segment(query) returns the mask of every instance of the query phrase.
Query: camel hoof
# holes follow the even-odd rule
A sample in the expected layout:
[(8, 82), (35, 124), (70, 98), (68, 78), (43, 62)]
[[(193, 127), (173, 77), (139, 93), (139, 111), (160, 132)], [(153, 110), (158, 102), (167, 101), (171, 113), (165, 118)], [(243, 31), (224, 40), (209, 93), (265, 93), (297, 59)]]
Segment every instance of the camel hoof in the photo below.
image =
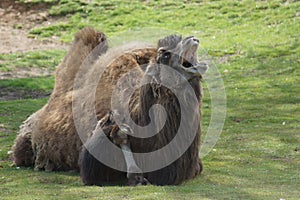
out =
[(151, 183), (145, 178), (144, 178), (143, 174), (132, 174), (129, 176), (128, 185), (130, 186), (134, 186), (147, 185), (151, 185)]

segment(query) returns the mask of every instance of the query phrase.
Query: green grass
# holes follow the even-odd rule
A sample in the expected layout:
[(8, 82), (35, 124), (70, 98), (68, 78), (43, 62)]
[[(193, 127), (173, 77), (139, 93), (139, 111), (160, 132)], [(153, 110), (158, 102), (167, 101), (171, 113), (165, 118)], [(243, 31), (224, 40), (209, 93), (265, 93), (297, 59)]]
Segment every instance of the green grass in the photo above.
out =
[(20, 53), (4, 54), (0, 54), (0, 71), (12, 71), (17, 70), (21, 68), (38, 68), (43, 69), (54, 70), (64, 56), (66, 52), (65, 51), (53, 50), (48, 50), (44, 51), (36, 51)]
[(10, 89), (10, 90), (14, 89), (33, 90), (42, 90), (46, 92), (48, 91), (48, 92), (52, 90), (53, 89), (54, 81), (54, 77), (52, 76), (50, 77), (45, 77), (27, 78), (13, 79), (1, 80), (0, 83), (0, 88)]
[[(101, 30), (111, 37), (130, 29), (148, 27), (164, 28), (199, 37), (203, 45), (215, 61), (222, 75), (227, 95), (227, 115), (223, 131), (214, 150), (203, 159), (204, 171), (202, 175), (179, 186), (155, 187), (157, 186), (135, 187), (107, 186), (103, 187), (87, 187), (82, 185), (78, 174), (37, 172), (30, 169), (18, 169), (12, 165), (7, 154), (12, 145), (20, 124), (32, 113), (44, 105), (47, 99), (8, 101), (0, 101), (0, 196), (4, 199), (198, 199), (298, 199), (300, 184), (300, 79), (300, 25), (300, 1), (205, 1), (201, 3), (197, 1), (189, 1), (185, 4), (179, 1), (100, 1), (85, 2), (64, 0), (59, 2), (55, 0), (48, 13), (55, 17), (65, 17), (64, 22), (55, 23), (48, 26), (31, 30), (31, 34), (37, 35), (41, 38), (57, 35), (63, 41), (70, 42), (73, 34), (83, 27), (89, 25)], [(16, 79), (0, 83), (6, 87), (21, 87), (37, 89), (51, 89), (52, 80), (40, 77), (38, 85), (31, 85), (35, 80), (20, 80)], [(30, 66), (34, 62), (44, 62), (55, 65), (60, 61), (65, 52), (53, 51), (51, 58), (28, 58), (26, 52), (22, 58)], [(204, 81), (203, 124), (204, 133), (209, 124), (211, 108), (209, 94)], [(6, 61), (5, 68), (17, 68), (13, 54), (1, 55)], [(34, 67), (44, 66), (40, 63)]]

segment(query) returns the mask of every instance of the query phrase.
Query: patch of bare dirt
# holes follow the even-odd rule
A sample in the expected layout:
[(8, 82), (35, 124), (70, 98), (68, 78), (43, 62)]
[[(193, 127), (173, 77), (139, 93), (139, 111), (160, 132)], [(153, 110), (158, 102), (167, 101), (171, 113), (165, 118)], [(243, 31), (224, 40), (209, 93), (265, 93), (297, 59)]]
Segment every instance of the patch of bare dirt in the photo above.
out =
[[(12, 0), (0, 0), (0, 54), (6, 54), (20, 52), (24, 52), (36, 50), (63, 49), (67, 50), (70, 45), (59, 42), (58, 38), (54, 37), (43, 41), (36, 38), (32, 38), (28, 37), (30, 29), (39, 27), (47, 26), (57, 21), (63, 19), (55, 19), (50, 17), (47, 11), (52, 5), (48, 3), (31, 3), (28, 0), (27, 3), (20, 3), (16, 1)], [(48, 75), (53, 73), (52, 71), (39, 69), (28, 68), (17, 69), (17, 71), (3, 72), (0, 71), (0, 79), (17, 78), (32, 77)]]
[[(23, 3), (12, 0), (0, 0), (0, 54), (7, 54), (21, 52), (26, 52), (35, 50), (63, 49), (67, 50), (70, 45), (59, 42), (58, 38), (54, 37), (43, 41), (36, 38), (32, 38), (28, 37), (30, 29), (34, 28), (47, 26), (58, 21), (62, 21), (65, 19), (59, 18), (53, 18), (49, 16), (48, 10), (52, 5), (48, 3), (32, 3), (28, 0)], [(48, 96), (50, 95), (42, 91), (31, 91), (12, 88), (0, 88), (0, 100), (8, 100), (28, 98), (39, 98)], [(26, 68), (20, 68), (14, 71), (6, 72), (0, 71), (0, 79), (21, 78), (29, 77), (46, 76), (53, 74), (52, 70), (31, 68), (29, 66)]]
[(15, 71), (3, 72), (0, 71), (0, 80), (3, 79), (21, 78), (37, 77), (40, 76), (49, 76), (53, 74), (54, 73), (53, 71), (48, 69), (30, 68), (21, 68)]
[[(12, 88), (1, 88), (0, 86), (0, 101), (14, 100), (23, 99), (32, 99), (49, 97), (50, 93), (48, 92), (36, 90), (27, 90)], [(1, 126), (0, 128), (1, 130)]]
[(0, 5), (0, 46), (0, 54), (5, 54), (10, 53), (31, 51), (34, 50), (57, 49), (67, 49), (68, 45), (62, 43), (55, 37), (42, 41), (36, 38), (29, 38), (28, 35), (30, 29), (38, 27), (49, 25), (61, 19), (55, 19), (50, 17), (47, 11), (50, 7), (52, 5), (47, 3), (33, 4), (28, 4), (20, 3), (16, 1), (12, 0), (1, 0)]
[(22, 29), (17, 29), (13, 27), (7, 26), (3, 26), (1, 23), (0, 30), (0, 39), (1, 37), (0, 44), (1, 48), (0, 49), (0, 54), (5, 54), (19, 52), (23, 52), (37, 50), (58, 49), (67, 49), (67, 45), (59, 42), (58, 39), (54, 38), (54, 37), (50, 39), (43, 41), (39, 40), (35, 38), (28, 38), (28, 30)]

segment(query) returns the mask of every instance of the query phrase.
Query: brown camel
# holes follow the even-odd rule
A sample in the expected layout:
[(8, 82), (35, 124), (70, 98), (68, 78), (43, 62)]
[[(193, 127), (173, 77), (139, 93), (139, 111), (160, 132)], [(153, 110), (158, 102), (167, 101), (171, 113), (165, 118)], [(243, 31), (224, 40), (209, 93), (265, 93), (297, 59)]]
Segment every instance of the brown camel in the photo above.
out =
[[(207, 68), (206, 64), (197, 62), (197, 51), (199, 40), (191, 36), (183, 39), (179, 36), (172, 35), (159, 40), (157, 47), (138, 46), (134, 45), (114, 55), (108, 50), (107, 55), (100, 56), (107, 51), (106, 36), (102, 33), (98, 33), (90, 28), (85, 28), (76, 34), (74, 43), (66, 57), (57, 69), (55, 87), (47, 104), (41, 109), (32, 115), (24, 122), (14, 144), (14, 161), (19, 166), (32, 166), (36, 169), (53, 170), (76, 170), (80, 169), (83, 182), (89, 185), (93, 184), (100, 185), (104, 182), (122, 180), (127, 177), (131, 185), (152, 183), (158, 185), (177, 184), (194, 177), (202, 171), (202, 165), (199, 157), (200, 131), (201, 88), (200, 81)], [(146, 153), (158, 150), (170, 143), (176, 138), (178, 131), (182, 133), (176, 141), (177, 149), (173, 150), (177, 156), (175, 160), (161, 168), (156, 168), (152, 170), (146, 169), (149, 163), (147, 159), (138, 159), (135, 153)], [(79, 122), (93, 131), (92, 133), (88, 131), (79, 137), (74, 122), (74, 98), (82, 96), (82, 109), (85, 109), (86, 102), (95, 95), (94, 104), (96, 117), (99, 121), (98, 126), (83, 115)], [(87, 66), (85, 73), (91, 75), (105, 64), (105, 69), (95, 91), (91, 90), (94, 80), (81, 80), (84, 86), (80, 89), (74, 88), (74, 80), (81, 65)], [(105, 156), (117, 160), (120, 168), (108, 167), (96, 158), (91, 149), (97, 153), (106, 155), (107, 139), (120, 149), (116, 154)], [(133, 124), (123, 112), (122, 105), (128, 105), (130, 118), (138, 126), (143, 127), (152, 124), (156, 134), (149, 133), (147, 137), (140, 137), (142, 133), (133, 128)], [(129, 98), (126, 89), (128, 83), (118, 85), (118, 80), (124, 78), (131, 70), (135, 72), (128, 77), (135, 86), (146, 83), (140, 87), (135, 89)], [(157, 104), (164, 106), (164, 111), (156, 113), (154, 119), (150, 111)], [(112, 96), (116, 101), (117, 109), (112, 111), (111, 102)], [(162, 160), (168, 160), (168, 154), (162, 154), (160, 159), (152, 162), (158, 162)], [(123, 119), (122, 124), (117, 123), (114, 116), (118, 115)], [(189, 146), (184, 147), (181, 141), (190, 141)], [(99, 133), (98, 128), (103, 130), (103, 134)], [(103, 60), (109, 57), (109, 62)], [(137, 169), (130, 171), (130, 167)], [(166, 123), (161, 125), (162, 120)], [(184, 129), (180, 128), (183, 123)], [(182, 119), (183, 115), (187, 119)]]

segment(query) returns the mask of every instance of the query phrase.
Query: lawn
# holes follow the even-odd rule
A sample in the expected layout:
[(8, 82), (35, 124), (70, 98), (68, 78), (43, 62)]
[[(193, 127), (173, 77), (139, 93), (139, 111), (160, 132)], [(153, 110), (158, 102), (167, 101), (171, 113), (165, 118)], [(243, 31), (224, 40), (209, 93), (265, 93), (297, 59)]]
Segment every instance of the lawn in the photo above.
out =
[[(47, 102), (47, 98), (33, 99), (29, 96), (18, 100), (0, 101), (0, 199), (7, 199), (207, 199), (296, 199), (300, 198), (300, 73), (300, 1), (252, 1), (248, 0), (240, 1), (227, 0), (223, 1), (145, 1), (104, 1), (38, 0), (24, 1), (29, 6), (41, 2), (49, 5), (49, 15), (58, 21), (45, 27), (32, 28), (28, 37), (36, 37), (42, 40), (54, 36), (67, 43), (71, 42), (75, 32), (86, 26), (92, 26), (104, 32), (111, 38), (116, 37), (129, 30), (151, 28), (171, 30), (186, 35), (196, 35), (217, 66), (224, 82), (227, 100), (227, 109), (224, 127), (216, 145), (210, 153), (203, 158), (204, 170), (202, 175), (179, 186), (146, 186), (136, 187), (114, 186), (97, 187), (83, 186), (78, 173), (71, 172), (43, 172), (14, 166), (8, 155), (21, 123), (32, 113), (40, 108)], [(49, 51), (35, 51), (0, 55), (0, 71), (11, 71), (25, 67), (54, 69), (66, 53), (60, 49)], [(53, 76), (22, 79), (0, 80), (0, 90), (35, 90), (49, 93), (54, 85)], [(209, 126), (212, 106), (208, 88), (204, 79), (203, 119), (202, 123), (204, 136)]]

